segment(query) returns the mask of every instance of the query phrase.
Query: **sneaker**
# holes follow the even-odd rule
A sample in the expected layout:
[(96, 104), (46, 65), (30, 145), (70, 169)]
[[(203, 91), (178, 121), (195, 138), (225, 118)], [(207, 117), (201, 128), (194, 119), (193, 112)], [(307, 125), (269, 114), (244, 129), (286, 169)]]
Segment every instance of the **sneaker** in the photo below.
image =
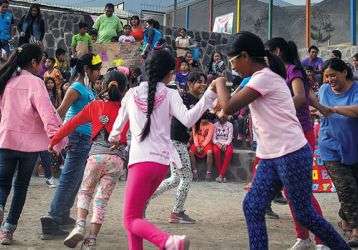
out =
[(268, 218), (273, 219), (279, 219), (279, 215), (273, 211), (271, 207), (270, 207), (266, 209), (266, 213), (265, 214)]
[(81, 226), (77, 224), (70, 234), (68, 236), (64, 241), (64, 245), (70, 248), (75, 248), (79, 242), (83, 240), (85, 235), (85, 231), (86, 231), (84, 226)]
[(82, 244), (81, 249), (82, 250), (95, 250), (96, 248), (96, 238), (86, 238)]
[(190, 242), (188, 238), (184, 235), (181, 236), (177, 235), (171, 235), (166, 242), (165, 246), (165, 250), (188, 250), (190, 245)]
[(224, 183), (228, 182), (227, 181), (227, 180), (224, 176), (222, 179), (223, 184)]
[(212, 181), (212, 173), (211, 172), (207, 172), (206, 175), (205, 180), (209, 182)]
[(223, 181), (223, 177), (219, 176), (215, 179), (217, 181), (215, 182), (222, 183)]
[(319, 244), (317, 245), (316, 246), (316, 250), (330, 250), (330, 248), (324, 245), (320, 244)]
[(13, 231), (1, 230), (0, 233), (0, 244), (3, 245), (11, 245), (13, 240), (13, 233), (14, 233)]
[(54, 177), (50, 177), (52, 178), (46, 179), (46, 183), (49, 187), (50, 188), (56, 188), (57, 187), (56, 182)]
[(310, 239), (305, 239), (307, 240), (300, 239), (298, 238), (296, 242), (289, 250), (311, 250), (315, 249), (315, 245), (313, 243)]
[(273, 200), (274, 203), (282, 205), (287, 205), (288, 203), (287, 199), (280, 193), (278, 195), (277, 194)]
[(181, 211), (183, 212), (177, 213), (172, 212), (170, 216), (169, 221), (171, 223), (188, 224), (195, 224), (196, 222), (197, 221), (191, 218), (186, 214), (185, 215), (185, 211)]
[(44, 216), (40, 218), (42, 229), (41, 239), (44, 240), (48, 240), (56, 238), (63, 238), (67, 236), (68, 234), (69, 233), (59, 228), (61, 227), (59, 225), (52, 217), (48, 216)]

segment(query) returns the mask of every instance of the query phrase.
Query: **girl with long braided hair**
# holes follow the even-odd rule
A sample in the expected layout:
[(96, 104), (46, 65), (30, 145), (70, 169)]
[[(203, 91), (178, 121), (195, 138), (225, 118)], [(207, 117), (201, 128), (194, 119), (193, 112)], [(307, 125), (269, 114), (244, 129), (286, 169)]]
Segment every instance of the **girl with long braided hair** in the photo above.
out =
[[(175, 117), (188, 128), (194, 125), (204, 112), (211, 107), (217, 95), (212, 90), (208, 89), (200, 100), (192, 109), (188, 110), (178, 92), (165, 86), (171, 81), (175, 67), (175, 59), (170, 53), (164, 50), (153, 51), (151, 56), (146, 62), (145, 68), (149, 80), (136, 87), (129, 89), (122, 101), (122, 105), (109, 137), (110, 142), (116, 143), (121, 130), (128, 120), (132, 137), (129, 155), (128, 174), (125, 192), (123, 216), (124, 225), (128, 236), (128, 249), (133, 250), (143, 250), (143, 239), (146, 239), (161, 249), (172, 250), (183, 250), (189, 248), (189, 241), (186, 236), (171, 235), (161, 230), (143, 218), (144, 207), (167, 174), (170, 163), (173, 163), (173, 159), (180, 159), (170, 139), (171, 118)], [(182, 168), (180, 161), (174, 161), (178, 168)]]

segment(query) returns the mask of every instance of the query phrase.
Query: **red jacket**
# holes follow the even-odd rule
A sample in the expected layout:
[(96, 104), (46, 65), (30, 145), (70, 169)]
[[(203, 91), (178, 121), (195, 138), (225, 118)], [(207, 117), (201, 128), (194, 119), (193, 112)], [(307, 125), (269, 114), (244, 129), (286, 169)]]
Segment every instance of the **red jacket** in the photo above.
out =
[[(80, 125), (87, 123), (92, 123), (92, 139), (96, 137), (103, 128), (109, 133), (111, 132), (114, 123), (120, 108), (120, 102), (107, 101), (99, 100), (95, 100), (84, 107), (84, 109), (71, 119), (64, 124), (51, 139), (50, 145), (53, 146), (59, 143), (63, 138), (67, 136), (71, 133)], [(123, 145), (127, 143), (127, 134), (129, 127), (129, 121), (123, 129), (120, 135), (120, 141)]]

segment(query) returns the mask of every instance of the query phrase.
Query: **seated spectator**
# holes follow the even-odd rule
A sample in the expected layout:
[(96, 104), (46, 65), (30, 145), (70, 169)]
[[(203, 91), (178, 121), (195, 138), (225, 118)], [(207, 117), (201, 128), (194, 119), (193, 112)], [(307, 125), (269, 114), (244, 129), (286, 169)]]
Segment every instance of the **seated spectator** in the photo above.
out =
[(56, 90), (55, 81), (53, 78), (49, 77), (45, 79), (45, 85), (49, 95), (50, 99), (52, 103), (55, 108), (58, 108), (61, 103), (62, 99), (58, 92)]
[(111, 42), (112, 38), (115, 37), (119, 37), (123, 29), (122, 23), (121, 22), (119, 18), (115, 15), (114, 14), (114, 6), (112, 3), (108, 3), (105, 7), (105, 14), (100, 15), (96, 20), (93, 26), (93, 27), (98, 33), (98, 37), (97, 42), (100, 43), (107, 43)]
[(61, 95), (61, 86), (63, 82), (63, 78), (61, 73), (58, 69), (54, 67), (55, 65), (56, 60), (53, 58), (48, 58), (46, 61), (45, 66), (47, 69), (47, 70), (44, 75), (44, 79), (50, 78), (54, 79), (55, 83), (55, 87), (58, 94), (59, 95)]
[(214, 131), (214, 125), (208, 121), (205, 115), (195, 125), (192, 129), (193, 142), (190, 147), (189, 154), (191, 159), (193, 172), (193, 179), (198, 179), (197, 161), (195, 157), (202, 158), (206, 158), (207, 165), (206, 180), (211, 182), (212, 178), (213, 156), (213, 150), (212, 139)]
[(342, 57), (342, 52), (340, 50), (336, 49), (334, 50), (332, 50), (331, 53), (331, 58), (336, 58), (341, 59)]
[(353, 55), (352, 60), (352, 66), (353, 76), (353, 80), (358, 80), (358, 53), (357, 53)]
[(209, 83), (213, 80), (220, 76), (224, 76), (224, 72), (226, 68), (225, 62), (223, 61), (223, 57), (221, 53), (219, 52), (214, 52), (212, 55), (212, 56), (211, 60), (207, 66), (208, 68), (208, 75)]
[(69, 80), (71, 74), (70, 71), (69, 63), (66, 57), (66, 50), (62, 49), (63, 48), (58, 48), (55, 53), (55, 63), (54, 67), (58, 69), (61, 73), (63, 78), (67, 80)]
[(130, 19), (130, 24), (132, 28), (131, 33), (131, 35), (135, 38), (136, 42), (139, 42), (143, 41), (144, 35), (144, 30), (141, 25), (140, 22), (140, 20), (138, 16), (132, 16)]
[(320, 85), (319, 83), (315, 77), (314, 70), (312, 66), (309, 66), (305, 68), (305, 72), (307, 76), (307, 78), (311, 87), (314, 92), (314, 93), (318, 93), (319, 87), (320, 89)]
[(191, 72), (196, 71), (201, 71), (200, 63), (197, 61), (193, 59), (192, 53), (191, 51), (187, 51), (184, 59), (189, 65), (189, 68)]
[(92, 28), (89, 32), (90, 37), (91, 35), (91, 40), (92, 44), (97, 42), (98, 37), (98, 33), (96, 29)]
[(123, 28), (123, 35), (120, 36), (118, 40), (119, 43), (122, 44), (128, 44), (135, 43), (135, 38), (131, 35), (131, 31), (132, 29), (130, 25), (125, 25)]
[(302, 61), (302, 65), (304, 68), (310, 66), (313, 68), (315, 75), (316, 79), (319, 81), (321, 81), (322, 77), (322, 73), (323, 61), (320, 57), (318, 57), (319, 50), (317, 46), (311, 45), (308, 50), (309, 55)]
[(176, 47), (177, 65), (178, 67), (180, 63), (182, 61), (183, 61), (186, 54), (191, 44), (191, 40), (190, 36), (188, 36), (185, 29), (183, 28), (179, 28), (177, 32), (178, 32), (178, 36), (177, 36), (175, 41)]
[(188, 78), (190, 72), (188, 63), (186, 61), (182, 61), (184, 62), (181, 62), (179, 71), (176, 75), (176, 76), (175, 80), (178, 86), (181, 90), (186, 90)]
[(72, 49), (72, 56), (75, 57), (80, 58), (84, 55), (92, 52), (92, 41), (91, 37), (87, 32), (88, 28), (86, 23), (80, 21), (79, 26), (79, 33), (73, 36), (72, 39), (71, 45)]
[[(217, 182), (226, 182), (225, 176), (233, 155), (233, 148), (232, 144), (233, 134), (233, 125), (227, 120), (227, 116), (225, 115), (220, 117), (219, 121), (214, 124), (213, 147), (213, 151), (215, 159), (215, 164), (218, 171), (219, 175), (216, 179)], [(222, 162), (222, 154), (224, 154), (224, 159)]]

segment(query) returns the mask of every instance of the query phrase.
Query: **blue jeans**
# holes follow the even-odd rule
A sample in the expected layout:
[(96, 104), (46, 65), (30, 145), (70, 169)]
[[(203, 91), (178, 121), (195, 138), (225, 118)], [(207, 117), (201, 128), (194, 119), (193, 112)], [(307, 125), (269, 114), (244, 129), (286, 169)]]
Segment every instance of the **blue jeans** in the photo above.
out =
[(81, 184), (83, 176), (86, 163), (91, 146), (91, 137), (87, 135), (81, 134), (77, 132), (73, 132), (68, 138), (69, 138), (68, 148), (64, 166), (61, 173), (58, 186), (55, 193), (51, 204), (50, 209), (49, 215), (59, 224), (64, 224), (66, 220), (70, 217), (70, 210), (72, 207)]
[[(5, 224), (7, 228), (5, 229), (15, 230), (25, 202), (28, 188), (29, 184), (38, 156), (38, 152), (23, 152), (6, 149), (0, 149), (0, 205), (3, 209), (5, 207), (7, 199), (13, 185), (14, 189), (14, 193), (11, 205)], [(12, 185), (13, 179), (16, 170), (17, 168), (17, 174), (13, 184)]]
[(41, 163), (44, 170), (44, 174), (46, 179), (50, 179), (52, 176), (51, 167), (53, 166), (54, 160), (50, 152), (46, 151), (43, 151), (39, 153), (40, 155)]

